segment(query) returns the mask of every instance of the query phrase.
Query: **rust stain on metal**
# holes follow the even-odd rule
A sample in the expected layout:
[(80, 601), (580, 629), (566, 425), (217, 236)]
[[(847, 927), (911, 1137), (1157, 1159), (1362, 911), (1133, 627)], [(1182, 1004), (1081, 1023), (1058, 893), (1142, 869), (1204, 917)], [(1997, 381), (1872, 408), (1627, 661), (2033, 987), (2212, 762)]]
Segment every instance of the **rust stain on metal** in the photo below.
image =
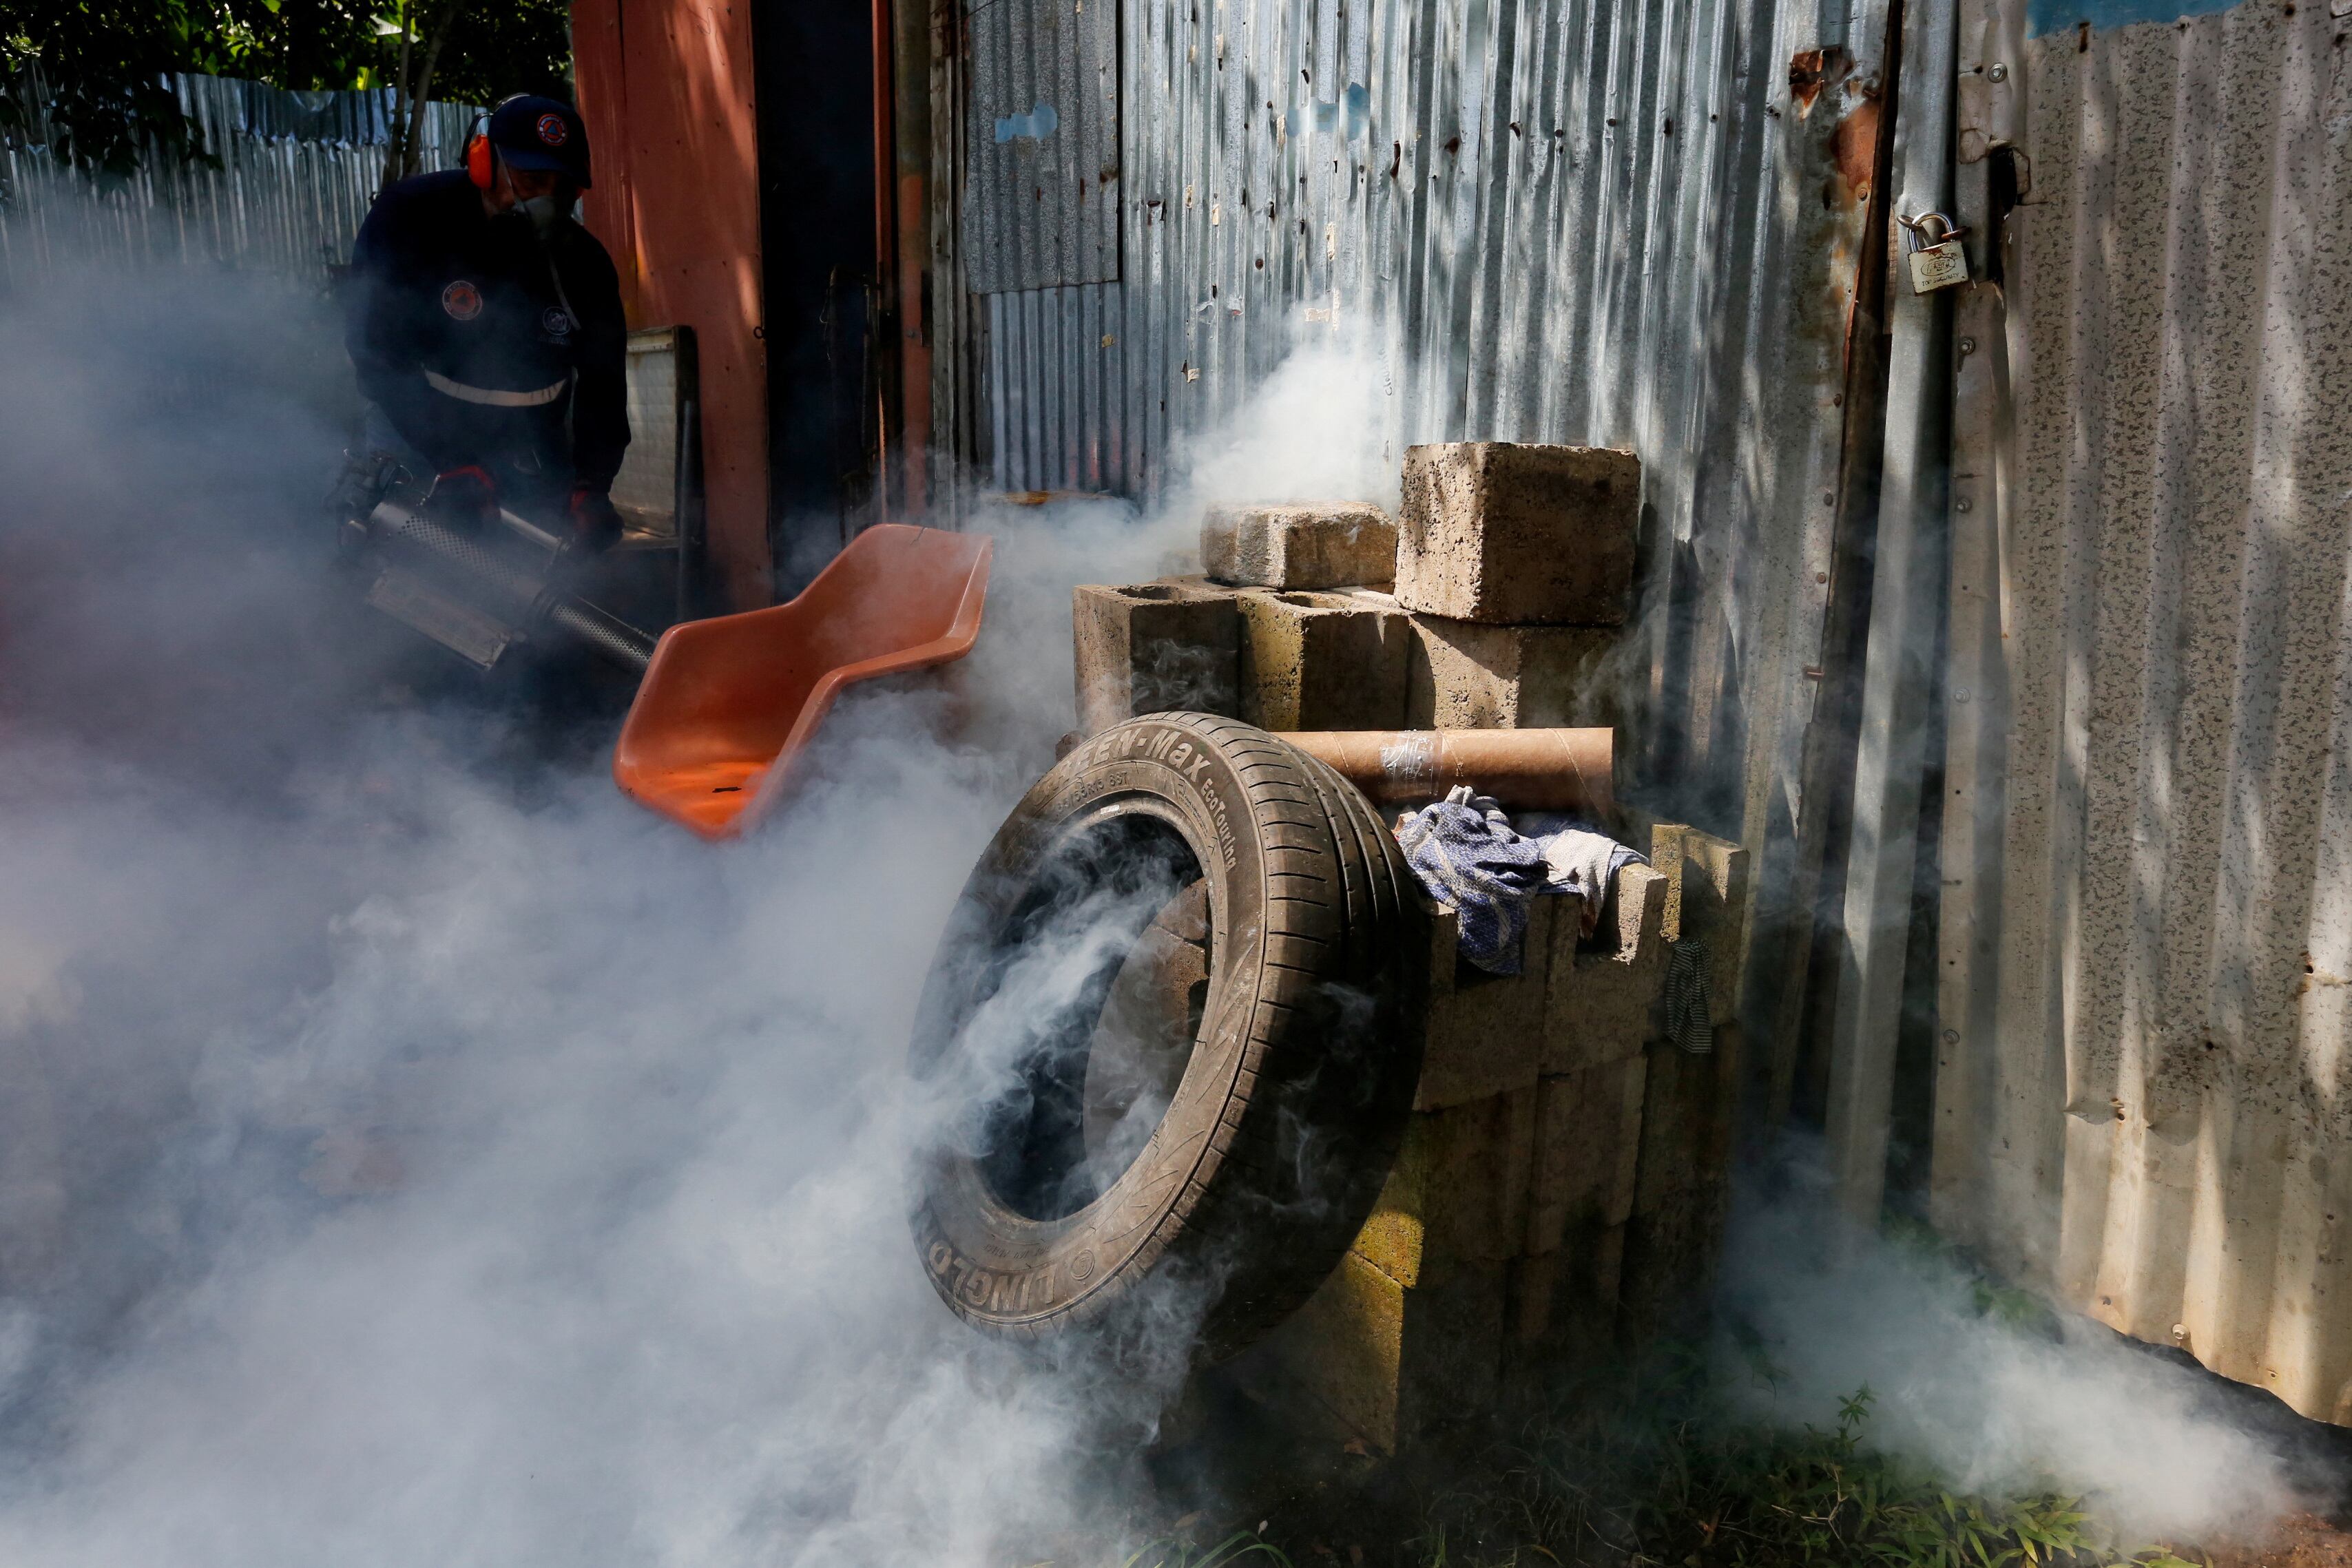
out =
[(1838, 176), (1838, 205), (1866, 201), (1878, 161), (1881, 107), (1874, 93), (1869, 93), (1836, 123), (1830, 139), (1832, 159)]
[(1790, 92), (1801, 120), (1808, 116), (1823, 89), (1837, 88), (1853, 70), (1853, 58), (1846, 49), (1839, 45), (1798, 52), (1791, 58), (1788, 78)]

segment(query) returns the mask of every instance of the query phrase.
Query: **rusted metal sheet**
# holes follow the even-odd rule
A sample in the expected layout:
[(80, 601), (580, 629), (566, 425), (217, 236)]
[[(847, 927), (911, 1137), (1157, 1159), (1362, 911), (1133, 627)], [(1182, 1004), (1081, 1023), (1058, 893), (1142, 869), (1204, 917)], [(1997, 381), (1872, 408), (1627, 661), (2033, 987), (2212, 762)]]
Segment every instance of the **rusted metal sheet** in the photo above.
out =
[(2063, 1303), (2273, 1393), (2307, 1416), (2352, 1421), (2352, 70), (2329, 6), (2257, 5), (2146, 22), (2144, 5), (2036, 4), (2028, 21), (1979, 3), (1964, 30), (1961, 153), (1981, 170), (2022, 152), (1975, 198), (2004, 225), (2003, 287), (1964, 307), (1955, 521), (1943, 1009), (1933, 1200), (1938, 1224)]
[[(1945, 612), (1951, 295), (1944, 289), (1918, 293), (1904, 267), (1888, 288), (1888, 368), (1864, 662), (1855, 727), (1852, 814), (1839, 935), (1843, 959), (1833, 1006), (1825, 1118), (1830, 1174), (1840, 1207), (1862, 1225), (1875, 1224), (1883, 1209), (1923, 816), (1931, 821), (1936, 801), (1923, 800), (1938, 694), (1932, 654)], [(1889, 212), (1898, 225), (1950, 210), (1953, 184), (1952, 147), (1957, 26), (1949, 9), (1924, 7), (1906, 13), (1898, 93), (1901, 110), (1887, 175), (1894, 184)]]
[[(1843, 482), (1844, 388), (1886, 45), (1884, 5), (1836, 7), (1696, 0), (1631, 7), (1539, 0), (1233, 0), (1177, 7), (1120, 0), (1121, 280), (974, 295), (983, 270), (969, 251), (995, 218), (978, 183), (963, 191), (962, 255), (933, 230), (942, 339), (933, 395), (938, 427), (998, 490), (1160, 494), (1171, 452), (1227, 418), (1297, 343), (1339, 338), (1365, 348), (1392, 453), (1412, 441), (1484, 437), (1628, 446), (1643, 458), (1649, 582), (1679, 605), (1637, 657), (1656, 712), (1634, 767), (1669, 790), (1660, 807), (1759, 851), (1766, 884), (1785, 884), (1822, 637)], [(933, 11), (944, 59), (1007, 7), (959, 2)], [(973, 38), (971, 68), (935, 78), (934, 137), (981, 65)], [(1801, 57), (1813, 61), (1801, 102), (1790, 78)]]
[(930, 255), (931, 121), (929, 0), (875, 0), (877, 14), (887, 18), (889, 45), (888, 145), (890, 176), (886, 194), (891, 221), (882, 255), (893, 278), (888, 314), (897, 329), (896, 361), (897, 417), (890, 424), (891, 459), (882, 485), (883, 511), (921, 517), (931, 507), (929, 436), (931, 421), (931, 329), (927, 278)]
[(1109, 281), (1119, 277), (1121, 183), (1118, 0), (990, 0), (967, 11), (969, 89), (963, 223), (970, 288), (980, 294)]
[[(200, 262), (272, 270), (322, 280), (325, 267), (347, 261), (352, 240), (382, 180), (392, 108), (389, 92), (291, 92), (230, 78), (191, 75), (173, 78), (173, 89), (221, 167), (150, 167), (117, 191), (101, 192), (47, 155), (46, 125), (29, 126), (19, 148), (0, 150), (0, 177), (8, 195), (0, 204), (0, 281), (28, 279), (52, 267)], [(453, 165), (476, 110), (460, 103), (431, 103), (424, 120), (421, 153), (427, 169)]]
[(709, 559), (732, 607), (763, 604), (771, 595), (766, 373), (759, 216), (760, 196), (751, 17), (747, 7), (719, 0), (576, 0), (572, 14), (574, 67), (582, 112), (596, 147), (598, 180), (583, 204), (585, 221), (614, 256), (633, 328), (693, 327), (699, 358)]

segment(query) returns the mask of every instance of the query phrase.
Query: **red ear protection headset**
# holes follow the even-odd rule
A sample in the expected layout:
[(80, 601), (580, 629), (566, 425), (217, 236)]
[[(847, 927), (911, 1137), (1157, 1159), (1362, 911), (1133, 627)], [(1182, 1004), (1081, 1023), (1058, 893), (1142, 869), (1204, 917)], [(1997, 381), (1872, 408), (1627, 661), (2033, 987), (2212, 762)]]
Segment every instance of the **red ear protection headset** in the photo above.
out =
[(487, 192), (491, 188), (495, 176), (494, 150), (487, 135), (487, 126), (491, 114), (515, 98), (528, 95), (515, 94), (493, 106), (491, 110), (478, 114), (465, 147), (465, 165), (471, 183), (479, 189)]

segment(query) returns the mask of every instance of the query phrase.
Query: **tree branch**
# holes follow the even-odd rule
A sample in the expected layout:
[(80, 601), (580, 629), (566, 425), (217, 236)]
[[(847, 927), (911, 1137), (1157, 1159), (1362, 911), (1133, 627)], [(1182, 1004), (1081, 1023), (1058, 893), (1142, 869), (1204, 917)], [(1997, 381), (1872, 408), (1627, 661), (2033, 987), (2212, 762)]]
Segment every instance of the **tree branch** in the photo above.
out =
[(435, 26), (420, 67), (415, 86), (410, 100), (410, 112), (405, 141), (407, 172), (417, 172), (421, 160), (418, 155), (424, 116), (429, 105), (429, 92), (439, 57), (454, 23), (465, 7), (466, 0), (452, 0)]
[(404, 0), (395, 12), (399, 39), (393, 92), (392, 120), (389, 131), (386, 161), (382, 183), (387, 186), (405, 175), (408, 158), (405, 139), (412, 28), (407, 3)]

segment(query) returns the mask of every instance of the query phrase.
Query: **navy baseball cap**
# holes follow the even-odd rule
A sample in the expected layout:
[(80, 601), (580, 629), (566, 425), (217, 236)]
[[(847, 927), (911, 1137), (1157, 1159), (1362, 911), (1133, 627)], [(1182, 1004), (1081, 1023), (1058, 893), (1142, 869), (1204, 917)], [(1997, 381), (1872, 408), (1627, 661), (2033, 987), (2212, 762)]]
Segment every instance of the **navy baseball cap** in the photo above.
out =
[(553, 99), (521, 94), (499, 104), (490, 114), (486, 132), (489, 141), (510, 168), (562, 172), (583, 191), (592, 185), (589, 144), (583, 123), (574, 108)]

